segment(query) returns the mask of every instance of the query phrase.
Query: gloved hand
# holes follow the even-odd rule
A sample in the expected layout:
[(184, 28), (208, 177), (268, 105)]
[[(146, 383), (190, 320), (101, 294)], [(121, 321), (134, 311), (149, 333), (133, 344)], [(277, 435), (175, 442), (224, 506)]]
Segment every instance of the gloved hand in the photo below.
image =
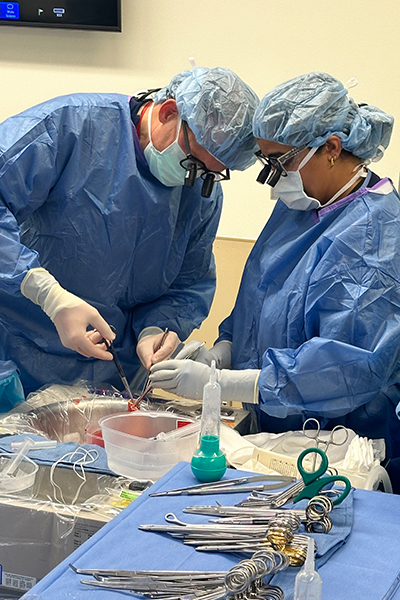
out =
[[(42, 268), (36, 268), (28, 271), (21, 285), (22, 294), (36, 304), (38, 304), (54, 323), (62, 343), (66, 347), (76, 351), (87, 357), (93, 357), (105, 360), (113, 360), (112, 356), (107, 350), (105, 344), (96, 343), (102, 338), (112, 341), (115, 337), (114, 333), (98, 311), (88, 303), (62, 288), (57, 281), (49, 272)], [(96, 332), (86, 330), (90, 326), (94, 327)]]
[[(189, 360), (171, 360), (151, 366), (149, 382), (154, 388), (161, 388), (182, 397), (198, 400), (202, 398), (204, 385), (208, 383), (211, 369), (207, 365)], [(221, 387), (221, 400), (226, 401), (238, 401), (246, 403), (258, 403), (258, 388), (257, 384), (260, 371), (255, 369), (239, 370), (232, 370), (225, 369), (216, 371), (217, 380)]]
[(138, 338), (138, 342), (136, 350), (139, 358), (144, 367), (149, 370), (152, 365), (166, 360), (172, 355), (174, 351), (181, 342), (178, 336), (175, 332), (169, 331), (167, 336), (161, 346), (160, 345), (163, 339), (164, 331), (158, 327), (148, 327), (143, 329)]
[(230, 369), (231, 363), (232, 343), (226, 340), (217, 343), (209, 350), (203, 346), (201, 346), (201, 342), (194, 340), (190, 340), (185, 346), (175, 357), (175, 359), (185, 359), (188, 353), (193, 352), (195, 353), (190, 358), (191, 360), (211, 366), (212, 360), (215, 360), (217, 369)]
[(24, 392), (21, 381), (17, 372), (16, 371), (10, 376), (0, 380), (0, 413), (7, 412), (13, 408), (16, 405), (25, 400)]

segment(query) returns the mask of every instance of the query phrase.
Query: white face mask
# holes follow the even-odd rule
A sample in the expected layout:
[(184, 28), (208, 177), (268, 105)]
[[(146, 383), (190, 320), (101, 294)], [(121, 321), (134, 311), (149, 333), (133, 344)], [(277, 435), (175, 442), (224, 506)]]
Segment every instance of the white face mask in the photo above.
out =
[(287, 171), (287, 177), (280, 177), (278, 182), (273, 188), (279, 198), (291, 209), (306, 211), (327, 206), (332, 203), (356, 182), (359, 177), (365, 177), (364, 165), (357, 165), (353, 171), (357, 170), (354, 176), (327, 202), (323, 205), (316, 199), (307, 195), (304, 190), (303, 183), (300, 173), (301, 168), (305, 166), (315, 153), (319, 149), (315, 147), (310, 149), (296, 171)]
[(143, 151), (151, 172), (160, 182), (169, 187), (183, 186), (185, 177), (185, 169), (180, 165), (180, 161), (186, 158), (186, 154), (179, 145), (178, 140), (181, 124), (181, 120), (178, 116), (177, 132), (175, 141), (162, 151), (157, 150), (153, 144), (151, 136), (151, 123), (152, 113), (154, 106), (154, 102), (150, 109), (148, 121), (148, 128), (149, 142)]
[(304, 190), (302, 179), (300, 173), (301, 168), (310, 160), (317, 150), (319, 148), (315, 147), (310, 149), (296, 171), (287, 171), (287, 176), (281, 176), (278, 182), (273, 188), (275, 193), (288, 207), (288, 208), (305, 211), (321, 207), (320, 202), (316, 199), (307, 195)]

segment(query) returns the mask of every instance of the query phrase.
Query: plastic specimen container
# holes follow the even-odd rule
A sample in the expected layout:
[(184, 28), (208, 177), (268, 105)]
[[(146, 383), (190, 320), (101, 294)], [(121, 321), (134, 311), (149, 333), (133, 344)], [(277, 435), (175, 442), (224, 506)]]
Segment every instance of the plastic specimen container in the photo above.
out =
[(85, 443), (91, 444), (95, 444), (99, 446), (104, 447), (104, 442), (102, 432), (100, 425), (97, 421), (90, 421), (85, 428)]
[(24, 497), (28, 496), (33, 490), (36, 474), (39, 468), (37, 464), (29, 458), (25, 456), (20, 462), (18, 466), (13, 473), (3, 475), (2, 472), (5, 472), (10, 462), (16, 455), (7, 453), (2, 453), (0, 456), (0, 495), (13, 495), (22, 493)]
[[(197, 445), (198, 439), (198, 431), (189, 430), (188, 434), (184, 436), (184, 426), (193, 423), (192, 419), (167, 412), (139, 411), (104, 417), (99, 420), (102, 431), (109, 468), (118, 474), (134, 479), (156, 481), (176, 464), (183, 460), (189, 461)], [(167, 434), (175, 430), (180, 434), (176, 437)]]

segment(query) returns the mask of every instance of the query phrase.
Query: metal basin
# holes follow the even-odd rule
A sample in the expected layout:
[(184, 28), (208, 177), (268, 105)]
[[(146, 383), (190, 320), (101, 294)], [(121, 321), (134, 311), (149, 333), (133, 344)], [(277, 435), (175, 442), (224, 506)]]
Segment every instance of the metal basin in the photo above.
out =
[(80, 444), (85, 443), (85, 429), (89, 422), (97, 422), (102, 417), (110, 414), (127, 412), (127, 403), (125, 399), (99, 397), (94, 399), (68, 400), (41, 406), (22, 413), (14, 412), (9, 414), (0, 420), (0, 433), (35, 433), (60, 442), (74, 441)]
[[(85, 430), (89, 424), (97, 424), (100, 418), (109, 415), (128, 412), (128, 401), (121, 393), (105, 389), (95, 390), (80, 386), (61, 386), (53, 385), (30, 396), (28, 400), (15, 408), (0, 419), (0, 434), (15, 434), (30, 433), (42, 435), (48, 438), (62, 442), (74, 441), (80, 444), (87, 442)], [(169, 411), (195, 419), (200, 417), (202, 402), (181, 399), (173, 400), (150, 395), (141, 405), (141, 410), (162, 411)], [(227, 407), (222, 407), (222, 421), (231, 425), (242, 434), (247, 433), (249, 412), (239, 409), (234, 409)]]

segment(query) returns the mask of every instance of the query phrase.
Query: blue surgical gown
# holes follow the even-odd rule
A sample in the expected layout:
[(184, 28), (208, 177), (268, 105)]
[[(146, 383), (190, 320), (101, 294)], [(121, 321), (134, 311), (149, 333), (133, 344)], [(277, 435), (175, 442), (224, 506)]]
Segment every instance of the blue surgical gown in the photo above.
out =
[(207, 317), (215, 289), (215, 268), (212, 247), (220, 216), (223, 193), (218, 183), (209, 199), (201, 197), (201, 180), (192, 188), (163, 186), (150, 172), (132, 123), (128, 96), (116, 94), (74, 94), (47, 101), (5, 121), (0, 126), (0, 380), (18, 369), (26, 393), (48, 383), (70, 383), (82, 379), (95, 382), (107, 382), (122, 387), (114, 363), (84, 357), (62, 346), (54, 325), (42, 310), (21, 294), (20, 285), (29, 269), (41, 266), (47, 269), (64, 288), (96, 307), (105, 320), (117, 329), (115, 346), (128, 378), (133, 377), (139, 365), (135, 350), (138, 333), (146, 326), (168, 327), (184, 339)]
[(300, 428), (306, 417), (317, 417), (325, 429), (341, 423), (355, 430), (359, 435), (386, 439), (388, 457), (400, 456), (400, 425), (395, 415), (395, 409), (400, 397), (400, 200), (391, 182), (369, 172), (363, 186), (351, 195), (319, 211), (300, 211), (289, 209), (282, 201), (278, 201), (272, 214), (249, 256), (233, 313), (220, 325), (220, 339), (232, 340), (232, 369), (260, 368), (258, 417), (260, 429), (277, 432)]

